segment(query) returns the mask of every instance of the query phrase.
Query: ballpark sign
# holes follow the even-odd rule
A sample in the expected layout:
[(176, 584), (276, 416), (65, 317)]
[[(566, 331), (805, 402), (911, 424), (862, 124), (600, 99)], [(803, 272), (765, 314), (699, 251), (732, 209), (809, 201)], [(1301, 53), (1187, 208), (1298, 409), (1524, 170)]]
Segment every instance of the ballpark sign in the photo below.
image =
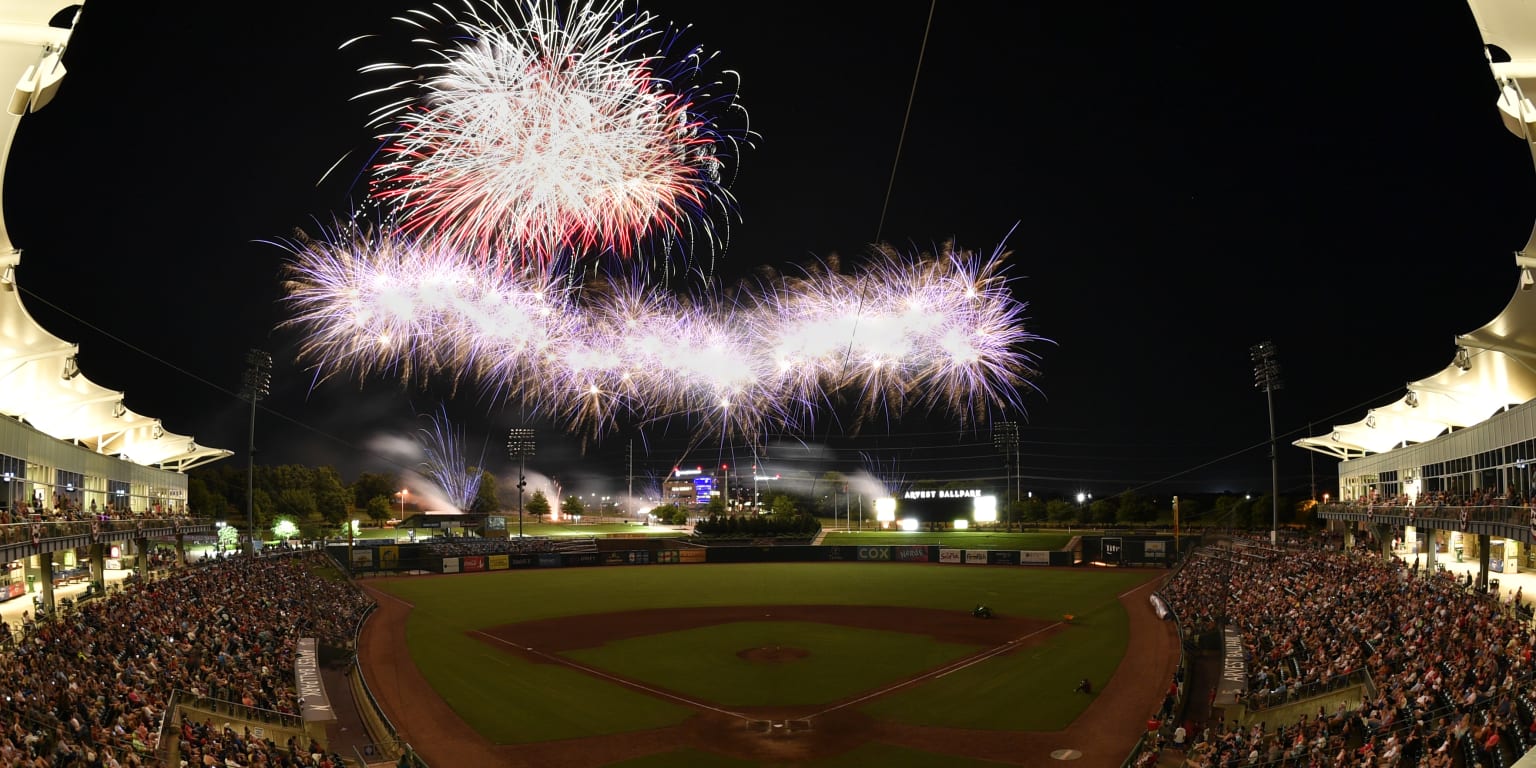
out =
[(302, 719), (307, 722), (335, 721), (337, 718), (327, 697), (321, 677), (316, 640), (312, 638), (298, 638), (294, 666), (294, 676), (301, 707)]

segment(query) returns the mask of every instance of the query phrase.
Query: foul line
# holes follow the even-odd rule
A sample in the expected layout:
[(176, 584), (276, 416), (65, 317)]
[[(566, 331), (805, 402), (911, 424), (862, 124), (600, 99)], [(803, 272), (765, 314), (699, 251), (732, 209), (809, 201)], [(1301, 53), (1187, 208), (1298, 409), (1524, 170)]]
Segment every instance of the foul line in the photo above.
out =
[(545, 659), (630, 688), (655, 696), (672, 700), (685, 705), (745, 720), (753, 719), (741, 713), (724, 709), (628, 679), (574, 661), (564, 657), (551, 654), (518, 644), (504, 638), (478, 630), (472, 630), (472, 633)]
[(970, 667), (1012, 650), (1017, 644), (1060, 626), (1066, 623), (1059, 621), (990, 649), (948, 664), (926, 673), (871, 692), (859, 697), (838, 704), (803, 718), (807, 720), (867, 701), (919, 683), (935, 680)]

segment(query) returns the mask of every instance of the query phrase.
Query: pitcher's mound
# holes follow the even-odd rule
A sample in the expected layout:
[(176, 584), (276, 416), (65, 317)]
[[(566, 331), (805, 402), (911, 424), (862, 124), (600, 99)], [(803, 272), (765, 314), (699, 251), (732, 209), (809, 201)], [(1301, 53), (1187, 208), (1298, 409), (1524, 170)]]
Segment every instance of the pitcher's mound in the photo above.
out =
[(759, 663), (781, 663), (798, 660), (808, 656), (810, 651), (800, 648), (777, 646), (766, 646), (740, 650), (737, 655), (744, 660)]

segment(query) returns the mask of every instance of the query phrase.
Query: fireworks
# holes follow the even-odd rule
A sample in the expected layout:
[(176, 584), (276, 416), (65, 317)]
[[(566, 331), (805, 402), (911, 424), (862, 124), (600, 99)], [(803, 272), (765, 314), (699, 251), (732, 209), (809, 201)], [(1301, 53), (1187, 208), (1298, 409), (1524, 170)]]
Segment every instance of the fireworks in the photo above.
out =
[[(484, 473), (482, 469), (469, 465), (463, 453), (464, 429), (455, 427), (449, 422), (445, 408), (439, 417), (429, 417), (432, 427), (420, 429), (418, 441), (426, 457), (422, 464), (424, 475), (434, 481), (449, 501), (460, 511), (470, 510), (478, 496)], [(480, 465), (484, 464), (482, 455)]]
[(944, 410), (966, 424), (994, 408), (1019, 408), (1019, 389), (1035, 366), (1026, 345), (1038, 338), (1023, 329), (1024, 304), (1013, 298), (1001, 269), (1007, 254), (995, 252), (988, 258), (946, 247), (937, 255), (904, 257), (890, 250), (852, 275), (827, 266), (742, 290), (734, 302), (711, 293), (686, 299), (648, 289), (636, 278), (572, 291), (441, 254), (414, 242), (357, 233), (346, 243), (293, 240), (288, 299), (308, 341), (302, 353), (332, 373), (348, 369), (364, 377), (388, 370), (421, 382), (439, 375), (514, 397), (594, 440), (621, 422), (642, 423), (678, 417), (693, 419), (697, 430), (759, 438), (776, 429), (790, 432), (809, 427), (818, 412), (845, 399), (858, 403), (859, 417), (898, 416), (913, 409)]
[(498, 8), (467, 5), (465, 13), (416, 14), (407, 21), (419, 28), (429, 21), (450, 31), (451, 41), (435, 50), (435, 62), (415, 67), (380, 66), (373, 69), (406, 69), (419, 76), (383, 90), (403, 97), (377, 112), (374, 123), (383, 130), (381, 160), (373, 170), (375, 199), (392, 207), (405, 234), (516, 268), (547, 268), (564, 253), (613, 253), (628, 257), (647, 236), (692, 240), (695, 232), (712, 233), (711, 207), (727, 212), (732, 200), (721, 183), (723, 162), (746, 136), (723, 129), (712, 109), (735, 110), (734, 98), (722, 83), (702, 83), (706, 57), (697, 47), (672, 56), (677, 36), (653, 29), (654, 17), (642, 12), (625, 14), (616, 0), (582, 1), (563, 14), (549, 0), (528, 0), (517, 19)]
[(1034, 372), (1031, 335), (1004, 273), (1005, 253), (977, 254), (946, 245), (934, 254), (903, 255), (885, 247), (849, 274), (834, 261), (722, 292), (712, 286), (689, 296), (657, 291), (644, 268), (556, 272), (586, 256), (634, 255), (647, 244), (713, 239), (715, 216), (733, 204), (722, 183), (724, 164), (745, 137), (725, 129), (718, 112), (736, 110), (735, 97), (718, 83), (703, 84), (704, 55), (696, 48), (669, 58), (677, 36), (656, 29), (648, 13), (624, 14), (614, 0), (581, 0), (563, 16), (549, 0), (527, 0), (515, 17), (492, 6), (455, 15), (438, 6), (404, 19), (424, 31), (435, 25), (452, 32), (430, 66), (376, 66), (420, 75), (381, 90), (399, 98), (374, 113), (383, 145), (373, 171), (372, 200), (382, 208), (381, 227), (345, 222), (318, 239), (303, 236), (278, 244), (290, 250), (287, 302), (305, 339), (300, 357), (329, 377), (348, 370), (361, 378), (387, 373), (418, 384), (440, 377), (513, 399), (592, 441), (621, 425), (685, 419), (694, 432), (761, 440), (772, 432), (808, 431), (822, 413), (852, 405), (854, 421), (942, 409), (964, 427), (996, 410), (1021, 410), (1020, 392)]

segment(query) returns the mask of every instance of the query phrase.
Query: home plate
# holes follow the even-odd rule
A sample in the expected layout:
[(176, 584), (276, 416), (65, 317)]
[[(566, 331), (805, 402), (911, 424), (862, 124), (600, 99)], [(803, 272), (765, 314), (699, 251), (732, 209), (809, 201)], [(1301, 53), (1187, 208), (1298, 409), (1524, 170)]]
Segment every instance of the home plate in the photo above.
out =
[(1071, 749), (1054, 750), (1051, 754), (1052, 758), (1059, 760), (1074, 760), (1079, 758), (1083, 755), (1079, 750)]

